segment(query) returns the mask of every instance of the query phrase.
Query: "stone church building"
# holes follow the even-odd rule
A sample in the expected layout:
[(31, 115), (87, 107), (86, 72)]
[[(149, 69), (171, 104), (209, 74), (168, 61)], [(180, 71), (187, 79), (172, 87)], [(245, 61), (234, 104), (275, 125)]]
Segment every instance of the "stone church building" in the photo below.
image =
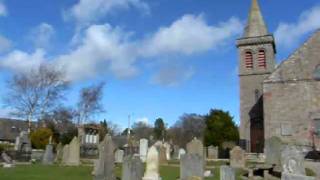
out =
[(287, 59), (277, 66), (275, 61), (276, 47), (276, 43), (273, 35), (269, 33), (265, 23), (257, 0), (253, 0), (247, 25), (245, 29), (243, 37), (237, 40), (237, 45), (239, 52), (240, 102), (241, 119), (240, 126), (240, 145), (249, 152), (263, 152), (265, 140), (274, 136), (281, 138), (285, 142), (293, 142), (300, 145), (311, 147), (315, 144), (318, 149), (320, 148), (320, 29), (316, 32), (297, 50)]

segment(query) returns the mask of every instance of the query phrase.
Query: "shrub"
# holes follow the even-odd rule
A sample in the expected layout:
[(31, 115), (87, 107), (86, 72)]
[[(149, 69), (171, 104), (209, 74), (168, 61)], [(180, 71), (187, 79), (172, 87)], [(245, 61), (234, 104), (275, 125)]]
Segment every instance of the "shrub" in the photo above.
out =
[(30, 138), (31, 136), (31, 141), (33, 148), (40, 149), (45, 149), (46, 145), (49, 143), (49, 139), (53, 134), (51, 130), (47, 128), (40, 128), (32, 132)]

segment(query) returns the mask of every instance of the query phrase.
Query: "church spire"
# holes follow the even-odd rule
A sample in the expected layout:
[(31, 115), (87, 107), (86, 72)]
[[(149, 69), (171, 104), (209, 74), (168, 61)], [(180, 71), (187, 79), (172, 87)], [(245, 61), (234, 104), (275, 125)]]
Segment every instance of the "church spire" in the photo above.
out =
[(248, 23), (245, 30), (244, 37), (252, 37), (263, 36), (268, 35), (268, 31), (266, 26), (262, 15), (260, 9), (259, 5), (258, 0), (252, 0), (252, 6), (250, 11)]

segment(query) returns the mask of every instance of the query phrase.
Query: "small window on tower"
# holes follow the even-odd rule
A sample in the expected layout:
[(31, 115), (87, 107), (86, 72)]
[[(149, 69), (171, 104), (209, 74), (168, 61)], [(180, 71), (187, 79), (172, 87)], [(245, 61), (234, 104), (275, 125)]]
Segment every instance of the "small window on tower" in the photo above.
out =
[(248, 69), (252, 69), (253, 67), (253, 56), (252, 52), (246, 52), (245, 55), (245, 67)]
[(266, 68), (266, 55), (265, 50), (260, 50), (258, 54), (258, 67), (261, 68)]

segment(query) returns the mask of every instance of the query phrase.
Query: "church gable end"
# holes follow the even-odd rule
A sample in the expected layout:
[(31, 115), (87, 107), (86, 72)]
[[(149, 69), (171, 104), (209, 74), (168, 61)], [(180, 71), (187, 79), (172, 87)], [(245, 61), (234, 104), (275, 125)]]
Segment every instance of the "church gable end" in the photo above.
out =
[(281, 63), (278, 67), (265, 81), (265, 83), (280, 82), (292, 81), (305, 80), (310, 80), (314, 79), (315, 69), (317, 67), (320, 65), (320, 29), (315, 34), (286, 60)]

